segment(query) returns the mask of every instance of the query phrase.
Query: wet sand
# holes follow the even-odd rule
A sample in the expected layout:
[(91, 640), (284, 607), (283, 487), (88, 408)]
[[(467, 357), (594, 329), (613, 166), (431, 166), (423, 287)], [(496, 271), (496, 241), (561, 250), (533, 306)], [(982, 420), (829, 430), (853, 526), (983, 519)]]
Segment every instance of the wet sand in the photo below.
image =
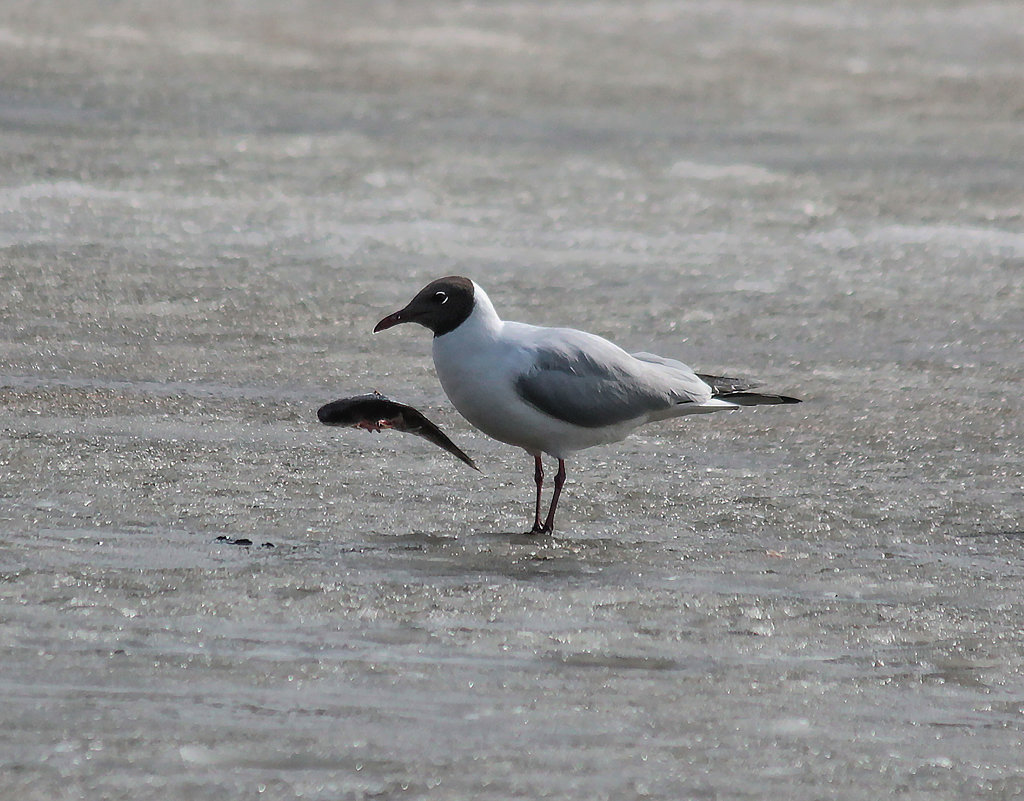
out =
[[(1009, 799), (1024, 796), (1024, 506), (1022, 440), (1024, 301), (1024, 14), (1015, 3), (755, 3), (221, 4), (19, 2), (0, 24), (0, 630), (0, 798), (619, 799)], [(575, 326), (715, 372), (748, 374), (806, 403), (666, 423), (573, 459), (554, 537), (529, 537), (533, 467), (528, 456), (476, 434), (447, 403), (433, 373), (426, 330), (369, 331), (429, 279), (456, 272), (476, 278), (508, 319)], [(483, 468), (481, 476), (417, 437), (321, 427), (315, 410), (326, 401), (375, 389), (424, 410)]]

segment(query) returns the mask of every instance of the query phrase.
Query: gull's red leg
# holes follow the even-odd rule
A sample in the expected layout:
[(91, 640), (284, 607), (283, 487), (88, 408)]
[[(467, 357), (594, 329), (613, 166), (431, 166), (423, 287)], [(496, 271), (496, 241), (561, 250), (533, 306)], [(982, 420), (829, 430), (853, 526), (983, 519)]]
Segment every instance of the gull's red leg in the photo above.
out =
[(535, 520), (533, 528), (530, 533), (538, 533), (543, 531), (540, 515), (541, 513), (541, 498), (544, 474), (541, 457), (538, 454), (535, 458), (535, 469), (536, 497)]
[(560, 458), (558, 461), (558, 469), (554, 481), (554, 490), (551, 505), (545, 522), (541, 530), (544, 532), (552, 532), (556, 508), (566, 476), (564, 460)]

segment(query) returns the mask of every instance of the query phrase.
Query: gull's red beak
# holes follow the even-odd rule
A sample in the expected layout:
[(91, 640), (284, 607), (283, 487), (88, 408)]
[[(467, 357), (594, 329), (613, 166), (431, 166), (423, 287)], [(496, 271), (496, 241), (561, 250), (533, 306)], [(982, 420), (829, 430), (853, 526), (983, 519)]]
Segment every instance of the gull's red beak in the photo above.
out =
[(408, 321), (408, 317), (404, 316), (405, 309), (403, 309), (387, 316), (378, 322), (374, 328), (372, 333), (376, 333), (387, 329), (404, 322)]

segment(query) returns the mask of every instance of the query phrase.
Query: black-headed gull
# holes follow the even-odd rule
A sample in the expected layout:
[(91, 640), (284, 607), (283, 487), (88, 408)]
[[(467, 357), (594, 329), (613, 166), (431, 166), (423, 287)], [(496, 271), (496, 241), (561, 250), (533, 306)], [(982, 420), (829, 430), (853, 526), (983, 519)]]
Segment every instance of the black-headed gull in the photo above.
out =
[[(573, 329), (543, 327), (501, 320), (484, 290), (469, 278), (452, 276), (430, 282), (402, 309), (382, 319), (374, 328), (375, 333), (405, 322), (416, 322), (433, 331), (433, 360), (441, 385), (454, 406), (469, 422), (494, 439), (523, 448), (535, 458), (536, 508), (532, 533), (552, 531), (557, 504), (565, 478), (565, 458), (577, 450), (621, 440), (645, 423), (689, 414), (714, 412), (752, 405), (798, 403), (796, 397), (750, 392), (755, 384), (735, 379), (698, 374), (681, 362), (647, 353), (630, 354), (600, 336)], [(542, 460), (543, 452), (559, 460), (551, 504), (545, 520), (541, 522)]]

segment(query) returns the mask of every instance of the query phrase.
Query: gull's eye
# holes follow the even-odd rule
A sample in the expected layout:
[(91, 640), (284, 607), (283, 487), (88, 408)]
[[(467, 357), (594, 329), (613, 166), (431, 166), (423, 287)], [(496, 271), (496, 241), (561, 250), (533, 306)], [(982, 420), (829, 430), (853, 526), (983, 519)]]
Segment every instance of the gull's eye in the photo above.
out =
[(448, 300), (448, 296), (446, 292), (442, 291), (439, 291), (434, 294), (433, 299), (434, 302), (439, 305), (446, 303)]

